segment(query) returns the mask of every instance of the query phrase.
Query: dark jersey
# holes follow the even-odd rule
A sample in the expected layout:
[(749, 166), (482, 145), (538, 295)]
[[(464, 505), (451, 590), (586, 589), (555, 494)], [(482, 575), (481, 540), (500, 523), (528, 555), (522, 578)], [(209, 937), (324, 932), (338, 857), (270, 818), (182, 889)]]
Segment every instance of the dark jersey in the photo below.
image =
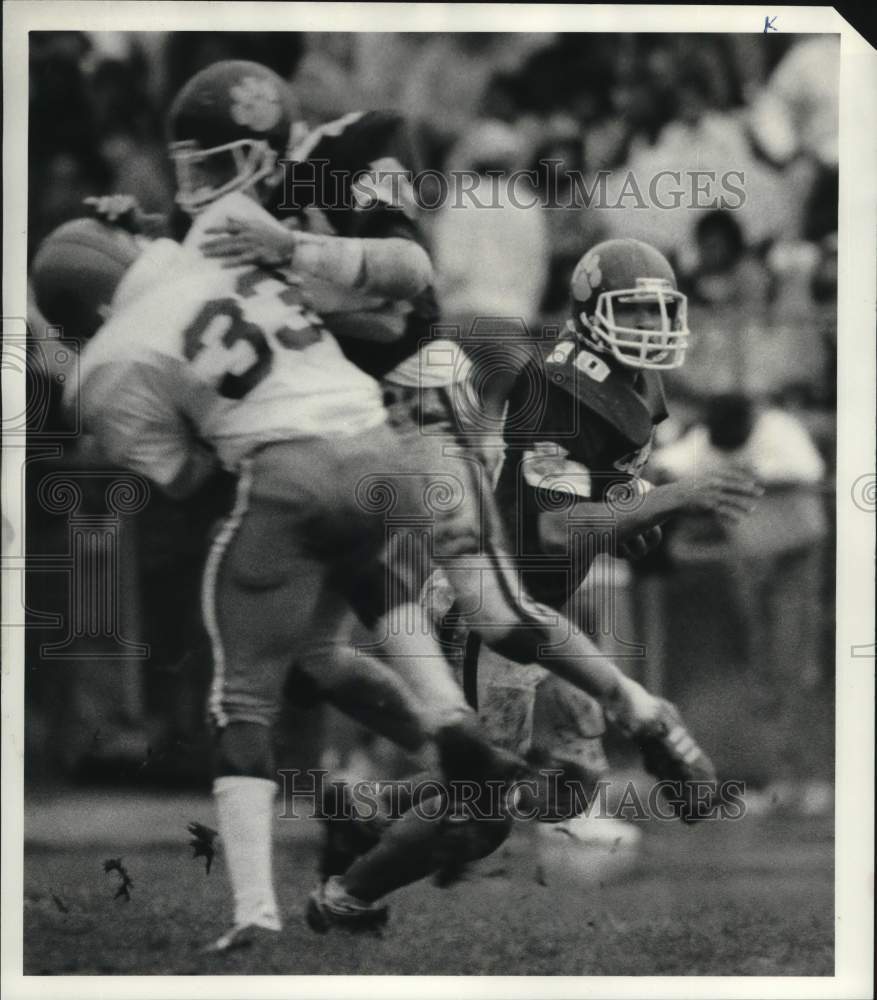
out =
[[(275, 204), (267, 206), (277, 218), (299, 215), (312, 226), (315, 211), (324, 230), (343, 237), (364, 238), (402, 237), (426, 245), (419, 223), (411, 180), (418, 167), (404, 118), (390, 111), (355, 112), (315, 129), (289, 155)], [(419, 343), (429, 336), (430, 327), (438, 318), (437, 303), (431, 287), (410, 301), (404, 336), (389, 343), (338, 337), (347, 358), (378, 380), (417, 351)]]
[[(560, 339), (548, 355), (530, 363), (517, 379), (510, 396), (505, 429), (506, 456), (497, 486), (498, 500), (515, 553), (523, 558), (520, 563), (528, 591), (537, 599), (556, 606), (564, 602), (582, 581), (597, 551), (593, 548), (552, 557), (543, 552), (538, 529), (539, 512), (550, 510), (573, 510), (579, 503), (602, 503), (613, 489), (631, 483), (649, 458), (655, 428), (667, 415), (661, 379), (656, 372), (619, 369), (571, 336)], [(604, 516), (595, 517), (594, 531), (611, 530), (612, 511), (606, 506)]]

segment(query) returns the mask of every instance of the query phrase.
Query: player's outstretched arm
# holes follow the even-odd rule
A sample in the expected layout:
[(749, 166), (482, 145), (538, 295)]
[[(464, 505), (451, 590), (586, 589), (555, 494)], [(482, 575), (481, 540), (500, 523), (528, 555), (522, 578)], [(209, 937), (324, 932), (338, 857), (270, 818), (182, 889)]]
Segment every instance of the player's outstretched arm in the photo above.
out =
[(644, 493), (641, 503), (637, 509), (618, 514), (618, 536), (621, 543), (644, 534), (673, 516), (686, 513), (712, 513), (727, 522), (734, 523), (751, 513), (758, 498), (763, 495), (764, 489), (745, 469), (727, 469), (708, 473), (691, 475), (651, 489)]
[[(744, 470), (731, 469), (680, 478), (673, 482), (652, 488), (642, 494), (640, 502), (632, 505), (626, 497), (623, 505), (631, 509), (620, 509), (622, 504), (610, 507), (614, 517), (615, 535), (619, 547), (631, 544), (636, 548), (636, 541), (655, 539), (654, 530), (670, 518), (683, 513), (712, 513), (726, 521), (733, 523), (750, 514), (758, 498), (763, 495), (763, 487)], [(574, 524), (567, 511), (543, 511), (539, 516), (540, 538), (544, 552), (566, 553), (569, 546), (569, 531)], [(605, 520), (607, 507), (604, 503), (579, 503), (575, 510), (575, 520), (586, 526), (589, 520), (589, 513), (593, 513), (595, 524)]]
[(283, 267), (349, 288), (394, 300), (408, 299), (422, 292), (432, 281), (432, 266), (426, 250), (416, 242), (402, 237), (368, 239), (302, 232), (288, 227), (266, 216), (262, 218), (229, 218), (222, 225), (205, 229), (205, 235), (212, 237), (201, 244), (201, 250), (206, 257), (221, 258), (225, 267), (258, 264), (273, 267)]

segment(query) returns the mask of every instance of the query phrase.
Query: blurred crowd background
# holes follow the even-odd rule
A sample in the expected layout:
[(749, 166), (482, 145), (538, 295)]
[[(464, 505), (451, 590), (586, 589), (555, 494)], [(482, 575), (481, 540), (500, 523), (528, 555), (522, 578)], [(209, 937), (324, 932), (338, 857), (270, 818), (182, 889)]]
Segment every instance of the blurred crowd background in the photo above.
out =
[[(175, 92), (194, 72), (221, 58), (245, 58), (265, 63), (293, 83), (306, 121), (314, 125), (354, 110), (391, 107), (407, 115), (421, 167), (439, 171), (533, 171), (532, 185), (548, 208), (446, 208), (423, 214), (438, 269), (444, 320), (464, 322), (477, 315), (523, 317), (534, 330), (563, 321), (570, 269), (588, 246), (605, 237), (628, 235), (651, 241), (671, 258), (690, 301), (693, 344), (686, 366), (667, 379), (671, 413), (646, 476), (659, 480), (703, 461), (749, 463), (768, 487), (758, 513), (736, 532), (692, 520), (677, 524), (661, 554), (636, 567), (613, 567), (620, 624), (600, 641), (645, 641), (649, 650), (648, 680), (678, 701), (720, 764), (777, 802), (790, 796), (803, 808), (823, 808), (820, 788), (833, 777), (833, 576), (839, 44), (837, 36), (616, 34), (62, 33), (30, 35), (29, 253), (57, 224), (82, 214), (82, 199), (92, 194), (133, 193), (148, 212), (168, 212), (174, 191), (163, 136), (164, 115)], [(115, 659), (113, 643), (83, 626), (66, 649), (76, 656), (47, 658), (40, 651), (63, 640), (69, 623), (49, 620), (67, 601), (64, 573), (31, 570), (28, 591), (28, 762), (31, 778), (124, 775), (146, 781), (198, 780), (204, 773), (203, 691), (209, 671), (198, 633), (197, 580), (207, 519), (204, 511), (152, 497), (141, 514), (119, 517), (122, 585), (114, 596), (124, 635), (151, 648), (149, 659)], [(661, 170), (741, 172), (744, 204), (692, 206), (687, 196), (677, 208), (636, 207), (636, 196), (619, 197), (630, 173), (643, 191)], [(72, 552), (70, 518), (33, 503), (28, 531), (32, 553)], [(591, 189), (599, 171), (611, 171), (603, 205), (585, 205), (563, 174), (578, 171)], [(30, 463), (31, 497), (51, 471), (77, 472), (77, 454), (67, 441), (63, 460)], [(318, 739), (319, 723), (296, 712), (297, 746)], [(102, 488), (82, 502), (102, 515)]]

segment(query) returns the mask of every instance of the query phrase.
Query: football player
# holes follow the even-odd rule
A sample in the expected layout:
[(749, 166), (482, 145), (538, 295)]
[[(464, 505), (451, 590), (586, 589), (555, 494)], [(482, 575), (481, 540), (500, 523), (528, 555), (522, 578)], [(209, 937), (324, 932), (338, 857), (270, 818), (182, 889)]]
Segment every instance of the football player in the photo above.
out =
[[(545, 356), (533, 360), (520, 374), (509, 399), (505, 438), (507, 453), (497, 484), (497, 498), (510, 537), (514, 539), (517, 568), (527, 591), (549, 607), (578, 616), (569, 606), (598, 554), (640, 557), (660, 542), (662, 524), (674, 515), (688, 511), (710, 511), (729, 520), (745, 516), (762, 490), (744, 470), (690, 478), (653, 488), (639, 474), (648, 459), (657, 426), (667, 415), (660, 373), (682, 365), (688, 343), (687, 302), (666, 259), (654, 247), (633, 239), (614, 239), (598, 244), (581, 257), (571, 278), (571, 315), (565, 333)], [(559, 686), (547, 677), (539, 683), (510, 684), (508, 670), (489, 668), (480, 708), (492, 733), (491, 718), (541, 719), (550, 734), (547, 749), (556, 758), (585, 761), (590, 768), (607, 768), (599, 736), (604, 730), (601, 707), (585, 693)], [(472, 635), (466, 659), (467, 691), (477, 691), (478, 636)]]

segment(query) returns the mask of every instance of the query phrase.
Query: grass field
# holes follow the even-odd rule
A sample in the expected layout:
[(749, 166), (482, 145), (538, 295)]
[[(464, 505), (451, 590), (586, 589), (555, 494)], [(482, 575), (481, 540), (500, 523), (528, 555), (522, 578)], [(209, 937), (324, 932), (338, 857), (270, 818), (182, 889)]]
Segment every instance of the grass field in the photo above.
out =
[[(831, 975), (833, 971), (833, 852), (831, 819), (770, 816), (695, 828), (653, 823), (644, 832), (640, 856), (633, 868), (610, 880), (575, 886), (554, 875), (540, 881), (514, 847), (485, 861), (464, 881), (446, 890), (427, 885), (404, 890), (392, 898), (391, 920), (383, 935), (311, 934), (301, 916), (306, 895), (312, 885), (317, 845), (309, 821), (297, 821), (298, 832), (282, 831), (277, 847), (276, 880), (287, 929), (276, 938), (222, 957), (200, 956), (198, 948), (227, 928), (229, 901), (221, 861), (206, 877), (203, 861), (192, 861), (184, 829), (186, 820), (210, 816), (180, 813), (179, 842), (175, 842), (176, 821), (150, 824), (129, 813), (130, 829), (124, 842), (64, 842), (57, 836), (30, 843), (25, 852), (24, 970), (26, 974), (296, 974), (675, 975)], [(119, 879), (103, 872), (103, 859), (120, 855), (134, 882), (131, 901), (112, 899)]]

